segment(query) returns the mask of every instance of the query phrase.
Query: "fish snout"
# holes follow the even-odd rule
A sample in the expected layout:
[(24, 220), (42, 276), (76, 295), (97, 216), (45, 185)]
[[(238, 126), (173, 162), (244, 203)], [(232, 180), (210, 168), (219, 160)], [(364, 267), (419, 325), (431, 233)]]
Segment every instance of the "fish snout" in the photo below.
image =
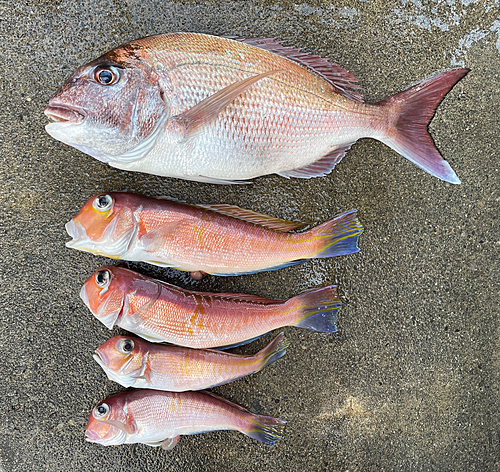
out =
[(66, 223), (65, 228), (68, 234), (72, 239), (72, 241), (66, 242), (66, 247), (72, 248), (76, 248), (79, 243), (88, 239), (86, 233), (85, 229), (80, 223), (76, 223), (73, 219)]
[(100, 438), (98, 434), (94, 431), (90, 430), (87, 429), (85, 432), (85, 437), (88, 442), (95, 442), (99, 440)]
[(55, 99), (51, 99), (45, 109), (44, 114), (50, 119), (55, 122), (66, 122), (74, 124), (79, 124), (83, 122), (86, 117), (86, 111), (82, 107), (70, 105), (63, 103)]
[(104, 369), (109, 367), (109, 360), (105, 354), (98, 349), (94, 352), (96, 353), (93, 356), (94, 360)]
[(80, 297), (89, 310), (91, 310), (92, 312), (90, 305), (86, 287), (87, 286), (83, 285), (80, 291)]

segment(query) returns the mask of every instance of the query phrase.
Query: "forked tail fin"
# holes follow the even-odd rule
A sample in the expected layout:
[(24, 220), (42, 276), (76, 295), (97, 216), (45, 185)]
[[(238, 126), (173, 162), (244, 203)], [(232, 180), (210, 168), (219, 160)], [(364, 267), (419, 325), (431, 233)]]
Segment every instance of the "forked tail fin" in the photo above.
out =
[(450, 183), (459, 184), (460, 181), (450, 165), (442, 157), (436, 147), (427, 129), (438, 105), (455, 84), (468, 73), (469, 69), (454, 69), (440, 73), (386, 99), (380, 101), (376, 105), (386, 108), (390, 123), (390, 127), (385, 130), (385, 135), (377, 138), (430, 174)]
[(241, 431), (241, 432), (250, 437), (273, 447), (277, 441), (283, 438), (283, 432), (285, 427), (286, 421), (278, 418), (267, 416), (252, 414), (252, 417), (249, 422), (249, 428)]
[(311, 290), (310, 290), (295, 297), (287, 302), (296, 304), (300, 318), (293, 326), (309, 329), (314, 331), (331, 333), (337, 331), (337, 314), (341, 307), (341, 302), (338, 296), (337, 286), (333, 285)]
[(315, 246), (315, 251), (309, 258), (324, 258), (351, 254), (359, 251), (357, 244), (359, 236), (363, 231), (363, 227), (356, 216), (356, 210), (351, 210), (309, 230), (305, 233)]
[(260, 351), (256, 356), (262, 360), (259, 370), (281, 358), (286, 354), (286, 349), (290, 346), (290, 342), (286, 339), (283, 333), (280, 333), (271, 343)]

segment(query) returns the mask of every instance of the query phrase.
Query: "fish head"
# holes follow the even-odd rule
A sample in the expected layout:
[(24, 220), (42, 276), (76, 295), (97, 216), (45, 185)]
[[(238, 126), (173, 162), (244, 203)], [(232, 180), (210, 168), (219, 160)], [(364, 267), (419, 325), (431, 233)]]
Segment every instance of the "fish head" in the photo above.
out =
[(65, 246), (115, 259), (119, 259), (128, 249), (139, 227), (133, 212), (137, 209), (127, 194), (112, 193), (110, 194), (99, 194), (93, 197), (86, 202), (76, 216), (71, 219), (65, 226), (67, 233), (72, 237), (72, 241), (67, 242)]
[[(86, 280), (80, 292), (80, 296), (86, 305), (96, 318), (111, 330), (119, 319), (123, 321), (129, 315), (133, 315), (156, 300), (161, 290), (161, 283), (123, 267), (113, 266), (104, 266), (99, 269)], [(141, 348), (141, 352), (146, 352), (147, 348), (142, 349), (140, 340), (133, 341)], [(132, 330), (130, 325), (125, 328)]]
[(123, 285), (123, 280), (120, 280), (120, 268), (112, 266), (104, 266), (99, 269), (90, 276), (85, 282), (80, 292), (80, 296), (86, 305), (96, 318), (102, 322), (108, 329), (112, 329), (126, 306), (127, 287)]
[(104, 162), (119, 161), (132, 161), (140, 158), (147, 149), (145, 143), (151, 137), (168, 111), (168, 102), (165, 98), (163, 83), (165, 79), (161, 77), (147, 58), (144, 47), (130, 43), (110, 51), (99, 58), (77, 69), (50, 99), (44, 113), (53, 121), (46, 126), (46, 131), (54, 138), (78, 149)]
[(115, 336), (97, 348), (93, 358), (103, 369), (106, 373), (109, 379), (118, 383), (126, 387), (133, 386), (134, 382), (141, 374), (143, 370), (143, 362), (146, 354), (143, 350), (143, 344), (139, 339), (125, 336)]
[(123, 444), (126, 440), (128, 435), (134, 433), (134, 428), (129, 414), (128, 414), (126, 397), (122, 394), (116, 394), (95, 406), (92, 411), (85, 432), (86, 440), (93, 443), (98, 443), (105, 446)]

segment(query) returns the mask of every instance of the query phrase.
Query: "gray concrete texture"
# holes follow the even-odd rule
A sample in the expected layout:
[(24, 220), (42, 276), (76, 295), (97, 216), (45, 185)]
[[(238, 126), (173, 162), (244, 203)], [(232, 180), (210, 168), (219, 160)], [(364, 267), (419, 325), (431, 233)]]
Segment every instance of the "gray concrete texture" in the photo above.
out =
[[(499, 241), (499, 197), (500, 9), (498, 0), (354, 1), (294, 3), (263, 0), (233, 2), (144, 0), (18, 1), (0, 1), (1, 174), (0, 265), (0, 472), (41, 471), (426, 471), (430, 470), (479, 471), (500, 470), (498, 261)], [(287, 298), (314, 287), (338, 282), (344, 305), (339, 317), (339, 333), (328, 335), (292, 328), (284, 329), (292, 344), (285, 357), (258, 374), (215, 389), (217, 393), (253, 411), (281, 417), (288, 421), (285, 438), (272, 449), (233, 431), (184, 437), (171, 453), (141, 445), (106, 448), (84, 442), (84, 428), (93, 404), (122, 389), (108, 380), (92, 358), (94, 349), (113, 335), (89, 313), (77, 295), (84, 280), (108, 260), (65, 248), (65, 224), (92, 194), (111, 190), (170, 196), (190, 202), (234, 204), (280, 217), (319, 223), (346, 209), (357, 208), (365, 229), (358, 254), (254, 275), (192, 282), (182, 273), (135, 263), (127, 266), (179, 285), (200, 290), (246, 292), (270, 298)], [(186, 31), (276, 38), (344, 65), (359, 78), (367, 101), (380, 100), (442, 69), (463, 64), (472, 70), (443, 101), (430, 127), (437, 145), (464, 183), (454, 187), (428, 175), (377, 141), (361, 139), (328, 177), (308, 180), (262, 177), (249, 186), (214, 186), (115, 170), (47, 136), (43, 106), (73, 69), (124, 42), (155, 33)], [(254, 352), (270, 340), (269, 336), (237, 352)]]

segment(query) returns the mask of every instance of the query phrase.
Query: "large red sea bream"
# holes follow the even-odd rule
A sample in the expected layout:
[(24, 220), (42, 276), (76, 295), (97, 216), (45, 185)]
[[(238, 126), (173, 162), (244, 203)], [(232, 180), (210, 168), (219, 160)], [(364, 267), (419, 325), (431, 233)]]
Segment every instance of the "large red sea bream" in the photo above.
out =
[(437, 106), (454, 84), (467, 73), (467, 69), (455, 69), (440, 73), (377, 103), (367, 104), (356, 90), (356, 78), (346, 70), (318, 56), (311, 56), (271, 39), (229, 38), (190, 33), (171, 33), (139, 39), (118, 47), (76, 70), (49, 101), (44, 113), (54, 121), (45, 127), (51, 136), (119, 169), (214, 183), (230, 183), (274, 173), (287, 177), (308, 178), (328, 174), (358, 139), (368, 136), (381, 141), (432, 175), (452, 183), (461, 182), (436, 148), (427, 128)]

